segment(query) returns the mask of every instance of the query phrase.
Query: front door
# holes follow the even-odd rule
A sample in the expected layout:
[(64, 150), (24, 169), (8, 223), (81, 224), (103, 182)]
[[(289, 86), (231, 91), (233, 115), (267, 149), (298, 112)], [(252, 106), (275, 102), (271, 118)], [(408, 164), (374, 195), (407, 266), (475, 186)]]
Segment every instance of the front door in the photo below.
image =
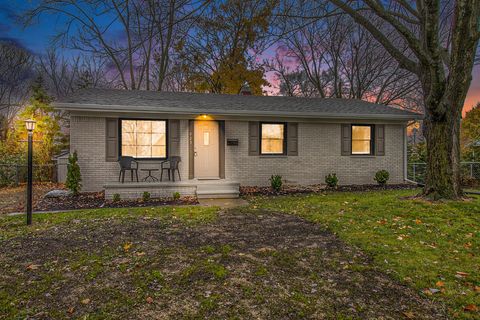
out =
[(194, 128), (194, 177), (200, 179), (219, 179), (219, 126), (217, 121), (195, 121)]

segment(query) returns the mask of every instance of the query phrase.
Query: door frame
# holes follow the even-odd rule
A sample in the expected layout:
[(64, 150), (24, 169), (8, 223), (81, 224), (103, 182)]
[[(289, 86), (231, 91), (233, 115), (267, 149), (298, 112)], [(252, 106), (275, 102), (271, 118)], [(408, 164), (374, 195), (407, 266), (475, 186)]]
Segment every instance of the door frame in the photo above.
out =
[(194, 150), (194, 139), (195, 121), (215, 121), (218, 123), (219, 137), (219, 179), (225, 179), (225, 120), (198, 120), (190, 119), (189, 122), (189, 130), (188, 134), (189, 138), (189, 162), (188, 160), (189, 168), (189, 179), (195, 179)]

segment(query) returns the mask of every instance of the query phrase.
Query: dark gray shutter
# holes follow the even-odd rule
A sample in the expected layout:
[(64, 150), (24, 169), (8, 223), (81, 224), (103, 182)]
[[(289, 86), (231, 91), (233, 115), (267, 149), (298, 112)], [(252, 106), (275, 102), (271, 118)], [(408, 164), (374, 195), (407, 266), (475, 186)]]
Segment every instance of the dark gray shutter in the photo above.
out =
[(119, 154), (118, 149), (119, 145), (118, 136), (119, 131), (118, 128), (118, 124), (119, 120), (115, 118), (106, 118), (106, 162), (113, 162), (118, 161)]
[(220, 120), (222, 121), (218, 121), (219, 127), (219, 175), (221, 179), (225, 179), (225, 120)]
[(351, 125), (349, 124), (342, 124), (341, 127), (341, 155), (351, 155)]
[(287, 155), (292, 156), (298, 156), (298, 123), (290, 123), (290, 121), (287, 125)]
[(249, 122), (248, 150), (249, 156), (252, 156), (259, 155), (260, 152), (259, 147), (259, 139), (260, 141), (259, 133), (260, 131), (259, 126), (259, 122)]
[(180, 156), (180, 120), (174, 119), (170, 120), (168, 120), (168, 156)]
[(385, 125), (376, 125), (375, 128), (375, 152), (377, 156), (384, 156), (385, 154)]

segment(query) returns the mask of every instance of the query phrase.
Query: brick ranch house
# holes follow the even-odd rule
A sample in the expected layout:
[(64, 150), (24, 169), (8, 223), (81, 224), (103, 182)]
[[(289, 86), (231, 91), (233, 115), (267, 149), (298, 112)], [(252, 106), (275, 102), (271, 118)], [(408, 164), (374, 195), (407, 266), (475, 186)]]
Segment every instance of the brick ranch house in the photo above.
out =
[[(232, 95), (115, 90), (111, 89), (85, 89), (77, 92), (55, 103), (55, 107), (70, 113), (70, 152), (77, 151), (85, 191), (105, 190), (106, 197), (111, 198), (116, 192), (124, 198), (139, 198), (146, 190), (153, 196), (171, 196), (173, 192), (202, 197), (238, 197), (238, 186), (268, 186), (271, 174), (281, 175), (286, 183), (306, 185), (323, 183), (325, 175), (336, 172), (340, 184), (371, 184), (376, 171), (386, 168), (390, 173), (390, 183), (403, 183), (406, 176), (406, 126), (408, 121), (422, 118), (420, 114), (358, 100)], [(148, 173), (147, 168), (159, 169), (161, 162), (173, 156), (180, 156), (179, 172), (181, 179), (143, 182)], [(131, 156), (138, 160), (139, 183), (127, 173), (125, 183), (119, 182), (119, 157)], [(153, 170), (152, 174), (158, 179), (161, 171)]]

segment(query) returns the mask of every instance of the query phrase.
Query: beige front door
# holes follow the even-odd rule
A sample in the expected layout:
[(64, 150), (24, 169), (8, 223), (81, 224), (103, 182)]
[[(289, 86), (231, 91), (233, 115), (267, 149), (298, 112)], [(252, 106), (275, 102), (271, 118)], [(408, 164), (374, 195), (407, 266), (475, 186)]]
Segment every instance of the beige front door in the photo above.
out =
[(194, 128), (194, 177), (200, 179), (219, 179), (219, 126), (217, 121), (195, 121)]

